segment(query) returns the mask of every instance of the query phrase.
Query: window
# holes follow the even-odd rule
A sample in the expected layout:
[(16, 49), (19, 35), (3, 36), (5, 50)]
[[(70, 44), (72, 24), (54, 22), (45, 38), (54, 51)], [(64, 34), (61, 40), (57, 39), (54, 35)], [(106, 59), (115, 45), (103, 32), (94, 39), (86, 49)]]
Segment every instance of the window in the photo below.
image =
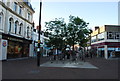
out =
[(0, 30), (3, 30), (3, 25), (4, 21), (3, 23), (4, 17), (3, 13), (0, 13)]
[(2, 27), (2, 14), (0, 14), (0, 30)]
[(27, 27), (27, 38), (29, 38), (29, 27)]
[(4, 4), (5, 2), (6, 4), (7, 0), (2, 0)]
[(11, 32), (12, 27), (13, 23), (13, 19), (11, 17), (9, 20), (9, 30), (7, 31)]
[(120, 32), (107, 32), (107, 39), (120, 39)]
[(22, 8), (23, 7), (19, 6), (19, 13), (21, 16), (22, 12)]
[(102, 34), (98, 34), (98, 41), (103, 40), (104, 40), (104, 33), (100, 33)]
[(19, 34), (21, 35), (22, 34), (22, 30), (23, 24), (21, 22), (19, 29)]
[(118, 39), (120, 39), (120, 33), (116, 32), (115, 38)]
[(31, 27), (31, 33), (33, 31), (33, 27)]
[(14, 2), (14, 11), (18, 12), (17, 11), (17, 4), (18, 3)]
[(17, 34), (18, 22), (17, 20), (15, 23), (15, 34)]
[(91, 41), (92, 43), (97, 41), (96, 36), (93, 36), (91, 39)]
[(28, 13), (28, 20), (30, 20), (30, 13)]
[(115, 37), (115, 33), (113, 32), (107, 32), (107, 39), (114, 39)]

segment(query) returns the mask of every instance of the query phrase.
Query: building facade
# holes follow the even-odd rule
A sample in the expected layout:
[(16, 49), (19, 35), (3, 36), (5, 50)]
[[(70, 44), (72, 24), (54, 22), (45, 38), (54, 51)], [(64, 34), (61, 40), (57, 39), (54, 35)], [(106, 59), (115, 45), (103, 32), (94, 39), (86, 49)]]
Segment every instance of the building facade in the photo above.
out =
[(31, 37), (33, 29), (33, 15), (35, 12), (32, 7), (29, 1), (27, 0), (0, 0), (0, 58), (1, 56), (0, 60), (11, 59), (9, 58), (14, 58), (29, 57), (31, 55), (31, 51), (32, 37)]
[(118, 25), (105, 25), (101, 27), (96, 27), (96, 29), (92, 32), (91, 37), (91, 47), (96, 49), (97, 55), (99, 57), (105, 57), (106, 59), (111, 57), (111, 54), (114, 50), (116, 53), (116, 57), (119, 57), (120, 55), (120, 26)]
[[(42, 30), (40, 36), (40, 40), (41, 44), (40, 42), (41, 51), (41, 55), (44, 56), (49, 56), (47, 55), (49, 51), (49, 49), (45, 43), (46, 40), (50, 40), (46, 37), (45, 36), (43, 31)], [(34, 52), (32, 56), (37, 56), (37, 52), (38, 44), (38, 35), (39, 37), (38, 29), (34, 29), (34, 31), (32, 33), (32, 38), (33, 40), (32, 45), (34, 49), (33, 48), (33, 52)]]

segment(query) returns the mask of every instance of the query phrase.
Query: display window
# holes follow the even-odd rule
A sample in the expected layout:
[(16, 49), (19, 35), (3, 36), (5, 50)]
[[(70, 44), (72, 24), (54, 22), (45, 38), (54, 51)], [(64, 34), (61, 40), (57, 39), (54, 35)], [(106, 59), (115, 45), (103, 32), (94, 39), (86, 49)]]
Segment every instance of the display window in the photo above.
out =
[(15, 58), (28, 57), (29, 55), (29, 44), (25, 44), (18, 42), (8, 41), (7, 54), (8, 59), (11, 58)]

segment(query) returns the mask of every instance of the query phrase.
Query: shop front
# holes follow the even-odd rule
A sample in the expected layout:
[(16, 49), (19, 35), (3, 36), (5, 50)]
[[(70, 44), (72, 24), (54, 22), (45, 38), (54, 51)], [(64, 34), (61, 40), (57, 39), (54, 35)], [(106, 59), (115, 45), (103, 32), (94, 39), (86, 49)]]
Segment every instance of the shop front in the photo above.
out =
[(3, 34), (2, 39), (8, 40), (6, 41), (8, 42), (7, 49), (7, 59), (17, 58), (28, 57), (29, 57), (30, 44), (33, 42), (31, 40), (27, 40), (27, 39), (13, 36), (7, 34)]
[(114, 57), (117, 57), (115, 58), (120, 57), (120, 42), (105, 42), (103, 43), (98, 43), (90, 46), (93, 48), (96, 48), (97, 50), (97, 56), (100, 57), (105, 57), (106, 59), (109, 58), (113, 57), (113, 53), (114, 53)]

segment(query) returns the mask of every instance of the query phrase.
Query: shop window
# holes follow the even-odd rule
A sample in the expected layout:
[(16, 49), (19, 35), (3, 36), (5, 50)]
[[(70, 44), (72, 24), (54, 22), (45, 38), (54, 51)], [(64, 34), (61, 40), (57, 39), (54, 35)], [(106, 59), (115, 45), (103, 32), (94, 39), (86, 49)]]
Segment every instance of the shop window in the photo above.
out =
[(23, 44), (19, 42), (10, 41), (8, 42), (7, 53), (7, 57), (9, 58), (13, 58), (26, 57), (29, 55), (29, 49), (28, 44), (24, 44), (23, 46)]

